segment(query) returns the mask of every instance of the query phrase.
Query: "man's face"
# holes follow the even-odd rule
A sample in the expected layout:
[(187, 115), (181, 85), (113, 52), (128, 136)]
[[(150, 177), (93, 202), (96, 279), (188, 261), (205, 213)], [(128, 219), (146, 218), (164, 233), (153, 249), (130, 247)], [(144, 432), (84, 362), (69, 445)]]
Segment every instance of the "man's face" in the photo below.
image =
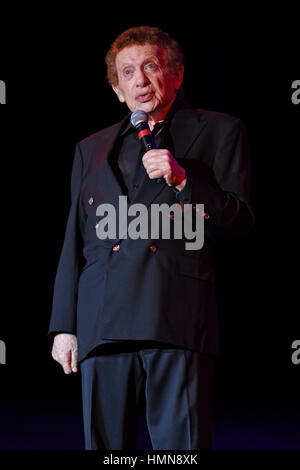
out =
[(160, 114), (164, 114), (164, 111), (176, 96), (176, 92), (181, 86), (183, 75), (183, 67), (176, 78), (167, 68), (165, 58), (165, 50), (163, 47), (149, 44), (144, 45), (133, 45), (126, 47), (119, 52), (116, 57), (116, 66), (118, 78), (118, 86), (112, 86), (120, 101), (125, 102), (131, 111), (142, 110), (151, 115)]

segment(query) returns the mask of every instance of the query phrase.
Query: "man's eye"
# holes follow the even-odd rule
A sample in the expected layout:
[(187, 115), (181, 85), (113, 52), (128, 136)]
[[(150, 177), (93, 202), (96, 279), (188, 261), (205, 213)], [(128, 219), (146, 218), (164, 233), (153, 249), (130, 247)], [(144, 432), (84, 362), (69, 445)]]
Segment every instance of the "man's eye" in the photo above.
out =
[(156, 64), (152, 63), (148, 63), (150, 64), (147, 64), (146, 68), (151, 70), (155, 70), (157, 68)]

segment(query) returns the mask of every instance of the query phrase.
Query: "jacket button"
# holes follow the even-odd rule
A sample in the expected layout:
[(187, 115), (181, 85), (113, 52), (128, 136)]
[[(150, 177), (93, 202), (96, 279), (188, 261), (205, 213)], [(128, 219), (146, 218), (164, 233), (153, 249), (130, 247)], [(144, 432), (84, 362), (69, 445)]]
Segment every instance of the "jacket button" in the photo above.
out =
[(88, 204), (91, 205), (93, 204), (94, 200), (93, 196), (92, 198), (91, 196), (88, 201)]
[(113, 246), (112, 249), (114, 251), (119, 251), (120, 250), (120, 246), (121, 245), (117, 244)]
[(155, 253), (157, 250), (157, 246), (156, 245), (152, 245), (148, 248), (153, 252), (151, 253)]

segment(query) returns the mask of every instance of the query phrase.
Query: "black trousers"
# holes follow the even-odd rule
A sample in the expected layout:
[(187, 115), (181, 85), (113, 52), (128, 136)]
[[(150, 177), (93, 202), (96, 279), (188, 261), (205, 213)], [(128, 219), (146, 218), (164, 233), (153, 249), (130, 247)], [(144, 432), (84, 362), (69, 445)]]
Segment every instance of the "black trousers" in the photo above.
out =
[(215, 360), (214, 356), (168, 345), (140, 343), (133, 342), (128, 344), (105, 344), (93, 355), (85, 359), (81, 364), (83, 410), (85, 441), (85, 448), (97, 450), (136, 450), (138, 414), (144, 409), (145, 417), (153, 450), (191, 450), (210, 449), (212, 438), (212, 388)]

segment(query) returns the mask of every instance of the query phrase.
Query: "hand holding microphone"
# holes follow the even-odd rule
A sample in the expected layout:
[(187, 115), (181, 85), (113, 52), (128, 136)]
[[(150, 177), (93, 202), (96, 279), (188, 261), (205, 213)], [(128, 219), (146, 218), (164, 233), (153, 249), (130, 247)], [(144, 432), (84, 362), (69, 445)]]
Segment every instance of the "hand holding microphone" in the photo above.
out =
[[(131, 114), (131, 124), (137, 129), (139, 138), (146, 152), (143, 157), (143, 163), (148, 175), (150, 179), (155, 179), (157, 183), (165, 182), (170, 186), (174, 186), (180, 190), (184, 188), (186, 175), (185, 170), (177, 162), (169, 150), (165, 149), (157, 149), (148, 124), (148, 116), (144, 111), (138, 110)], [(158, 172), (159, 176), (155, 176)], [(160, 176), (163, 172), (163, 177)]]
[[(131, 124), (135, 127), (138, 132), (138, 136), (146, 152), (153, 149), (157, 148), (151, 132), (148, 123), (148, 116), (144, 111), (138, 110), (133, 112), (131, 116)], [(156, 181), (158, 184), (164, 182), (164, 178), (157, 178)]]

